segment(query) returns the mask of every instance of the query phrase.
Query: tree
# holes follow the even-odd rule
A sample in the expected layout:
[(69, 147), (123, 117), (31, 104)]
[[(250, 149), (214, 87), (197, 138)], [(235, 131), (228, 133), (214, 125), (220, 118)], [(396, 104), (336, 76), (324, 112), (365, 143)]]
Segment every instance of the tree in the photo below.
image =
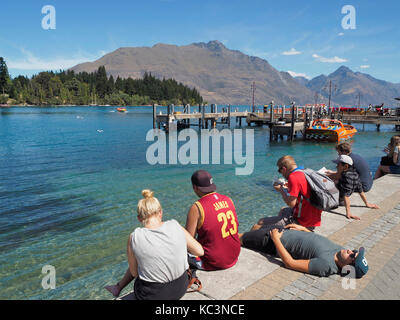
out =
[(122, 79), (118, 76), (115, 82), (115, 89), (118, 91), (123, 91), (124, 89), (124, 83)]
[(9, 93), (11, 86), (12, 83), (9, 75), (7, 66), (5, 61), (2, 56), (1, 58), (0, 56), (0, 94), (2, 94)]
[[(108, 78), (104, 66), (99, 67), (97, 71), (89, 73), (85, 72), (76, 73), (73, 71), (45, 72), (41, 72), (30, 79), (23, 76), (19, 76), (11, 80), (3, 58), (0, 63), (3, 79), (0, 95), (0, 100), (4, 103), (10, 98), (21, 104), (46, 105), (70, 104), (81, 105), (85, 105), (96, 102), (101, 104), (122, 105), (139, 105), (156, 103), (167, 104), (173, 103), (177, 105), (184, 102), (193, 104), (202, 102), (202, 98), (196, 89), (192, 89), (172, 79), (158, 79), (150, 73), (145, 73), (143, 79), (123, 79), (119, 77), (115, 80), (111, 74)], [(2, 94), (3, 87), (5, 94)]]
[(98, 69), (98, 70), (95, 77), (96, 85), (96, 90), (98, 94), (103, 99), (108, 90), (108, 81), (105, 68), (104, 66), (100, 66)]

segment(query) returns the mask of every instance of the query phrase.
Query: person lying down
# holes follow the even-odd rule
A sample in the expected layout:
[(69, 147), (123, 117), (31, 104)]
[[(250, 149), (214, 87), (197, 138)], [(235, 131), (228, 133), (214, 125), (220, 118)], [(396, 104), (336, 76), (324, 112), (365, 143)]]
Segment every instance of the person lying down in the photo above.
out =
[(283, 228), (276, 228), (276, 226), (267, 227), (241, 234), (239, 234), (239, 238), (243, 247), (273, 255), (278, 255), (282, 260), (285, 266), (290, 269), (301, 272), (324, 277), (340, 273), (343, 267), (349, 265), (355, 267), (355, 278), (362, 278), (368, 271), (368, 263), (365, 257), (365, 250), (362, 246), (357, 250), (346, 249), (323, 236), (315, 233), (302, 226), (295, 224), (289, 224)]

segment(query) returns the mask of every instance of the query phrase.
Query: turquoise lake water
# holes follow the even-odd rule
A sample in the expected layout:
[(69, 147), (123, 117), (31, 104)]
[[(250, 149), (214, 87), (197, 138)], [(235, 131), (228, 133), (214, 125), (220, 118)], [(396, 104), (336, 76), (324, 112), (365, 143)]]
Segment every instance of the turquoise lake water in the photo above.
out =
[[(117, 113), (115, 107), (43, 107), (39, 108), (15, 107), (0, 110), (0, 299), (107, 299), (112, 297), (103, 287), (118, 281), (127, 268), (126, 247), (128, 236), (139, 224), (136, 218), (136, 206), (143, 188), (151, 188), (163, 206), (165, 219), (173, 218), (185, 226), (187, 210), (196, 199), (191, 187), (190, 177), (195, 170), (202, 168), (211, 171), (219, 192), (229, 195), (235, 203), (239, 221), (239, 232), (247, 231), (260, 217), (275, 215), (284, 204), (279, 195), (272, 189), (272, 181), (278, 177), (276, 162), (281, 156), (289, 154), (294, 156), (298, 164), (315, 169), (323, 167), (334, 169), (334, 164), (329, 161), (336, 158), (335, 143), (316, 143), (305, 141), (269, 143), (269, 129), (265, 127), (254, 127), (255, 154), (254, 172), (248, 176), (235, 176), (236, 165), (149, 165), (146, 159), (146, 150), (153, 142), (146, 141), (146, 134), (152, 126), (152, 109), (148, 107), (128, 107), (128, 113)], [(360, 154), (368, 161), (371, 171), (375, 172), (384, 148), (395, 133), (392, 126), (382, 126), (379, 133), (374, 126), (355, 125), (359, 131), (352, 141), (354, 152)], [(56, 269), (56, 290), (43, 290), (41, 283), (44, 276), (41, 272), (44, 265), (53, 265)]]

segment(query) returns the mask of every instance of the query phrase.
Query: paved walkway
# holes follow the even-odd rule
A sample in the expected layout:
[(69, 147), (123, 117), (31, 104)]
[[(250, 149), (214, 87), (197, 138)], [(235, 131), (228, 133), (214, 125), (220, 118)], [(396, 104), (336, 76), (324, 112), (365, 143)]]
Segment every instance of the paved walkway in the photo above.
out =
[(373, 280), (358, 294), (357, 299), (364, 300), (400, 300), (399, 280), (400, 260), (400, 248), (389, 261), (381, 268), (379, 272)]
[(380, 209), (374, 210), (365, 207), (358, 194), (351, 196), (352, 213), (361, 217), (361, 221), (349, 220), (345, 217), (345, 207), (340, 207), (333, 212), (322, 212), (322, 226), (318, 228), (316, 232), (328, 237), (334, 242), (350, 249), (357, 249), (361, 246), (366, 247), (366, 256), (369, 266), (369, 272), (361, 279), (350, 279), (336, 274), (329, 277), (319, 277), (305, 274), (284, 268), (280, 259), (243, 248), (237, 264), (228, 270), (208, 272), (198, 271), (197, 274), (203, 285), (203, 289), (199, 292), (188, 292), (182, 300), (226, 300), (230, 299), (239, 300), (300, 300), (377, 299), (400, 299), (400, 282), (398, 278), (400, 271), (400, 176), (388, 175), (374, 182), (372, 190), (367, 195), (368, 202), (379, 204)]

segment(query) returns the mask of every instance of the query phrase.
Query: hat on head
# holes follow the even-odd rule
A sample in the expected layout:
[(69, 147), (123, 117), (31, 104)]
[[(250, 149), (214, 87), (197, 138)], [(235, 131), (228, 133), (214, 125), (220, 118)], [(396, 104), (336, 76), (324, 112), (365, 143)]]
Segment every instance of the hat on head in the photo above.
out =
[(333, 160), (331, 161), (337, 164), (340, 163), (344, 163), (352, 166), (353, 165), (353, 161), (351, 157), (347, 155), (341, 155), (335, 160)]
[(356, 278), (360, 278), (364, 276), (368, 271), (368, 263), (365, 257), (365, 249), (364, 247), (360, 247), (359, 250), (359, 252), (355, 260), (354, 266), (355, 268), (356, 274)]
[(194, 172), (191, 178), (191, 181), (193, 185), (197, 186), (200, 191), (206, 193), (213, 192), (216, 190), (216, 186), (213, 182), (213, 179), (211, 175), (208, 171), (202, 170), (197, 170), (199, 171)]

